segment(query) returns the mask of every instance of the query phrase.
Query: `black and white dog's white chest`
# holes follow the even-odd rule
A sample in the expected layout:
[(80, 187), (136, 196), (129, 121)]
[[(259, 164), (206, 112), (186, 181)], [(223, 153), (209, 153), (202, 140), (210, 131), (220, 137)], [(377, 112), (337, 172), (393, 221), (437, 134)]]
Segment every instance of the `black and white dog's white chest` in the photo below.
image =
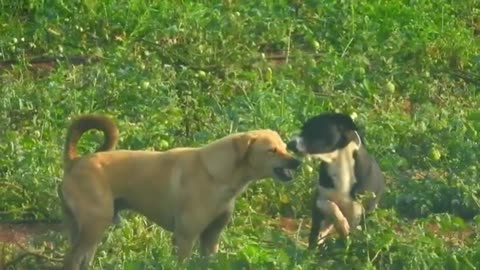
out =
[(354, 171), (354, 167), (353, 160), (337, 160), (327, 165), (327, 172), (331, 179), (336, 190), (342, 193), (346, 194), (350, 193), (352, 187), (356, 180)]
[[(354, 151), (358, 150), (359, 146), (356, 143), (352, 142), (344, 148), (336, 150), (334, 153), (329, 153), (328, 157), (324, 155), (322, 156), (319, 155), (318, 158), (322, 159), (324, 163), (323, 164), (322, 169), (325, 170), (320, 176), (320, 184), (324, 183), (326, 187), (332, 187), (339, 192), (343, 194), (349, 194), (353, 186), (357, 181), (355, 173), (355, 161), (353, 153)], [(327, 177), (330, 179), (321, 179)]]

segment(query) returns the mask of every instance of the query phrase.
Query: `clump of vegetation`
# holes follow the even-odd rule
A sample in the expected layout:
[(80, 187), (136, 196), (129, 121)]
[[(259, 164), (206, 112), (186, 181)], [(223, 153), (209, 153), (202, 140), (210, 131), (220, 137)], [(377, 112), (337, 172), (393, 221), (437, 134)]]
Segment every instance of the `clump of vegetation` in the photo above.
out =
[[(259, 128), (276, 128), (287, 140), (307, 117), (326, 111), (338, 111), (355, 114), (369, 149), (379, 160), (388, 180), (388, 191), (380, 209), (371, 216), (365, 226), (345, 241), (331, 238), (316, 252), (306, 250), (304, 242), (308, 233), (310, 194), (317, 174), (306, 164), (294, 184), (287, 187), (270, 181), (256, 183), (239, 199), (232, 223), (223, 234), (220, 253), (208, 263), (211, 269), (370, 269), (476, 269), (480, 263), (479, 235), (480, 211), (478, 171), (480, 60), (480, 11), (477, 0), (451, 1), (267, 1), (261, 2), (217, 1), (211, 4), (173, 1), (82, 1), (78, 2), (26, 0), (1, 2), (0, 29), (0, 149), (0, 221), (23, 220), (56, 220), (61, 218), (56, 191), (62, 173), (61, 154), (66, 128), (72, 116), (84, 113), (100, 113), (115, 117), (120, 129), (120, 148), (164, 150), (175, 146), (200, 145), (231, 132)], [(112, 229), (99, 248), (93, 269), (175, 269), (176, 263), (170, 252), (170, 234), (135, 214), (127, 213), (123, 226)], [(59, 233), (50, 233), (44, 240), (28, 243), (44, 255), (18, 262), (22, 269), (37, 266), (37, 260), (62, 253), (67, 246)], [(81, 141), (80, 148), (84, 153), (92, 152), (101, 139), (99, 134), (91, 133)], [(192, 270), (205, 262), (196, 255), (185, 267)], [(14, 245), (6, 248), (7, 260), (15, 257), (19, 249)]]

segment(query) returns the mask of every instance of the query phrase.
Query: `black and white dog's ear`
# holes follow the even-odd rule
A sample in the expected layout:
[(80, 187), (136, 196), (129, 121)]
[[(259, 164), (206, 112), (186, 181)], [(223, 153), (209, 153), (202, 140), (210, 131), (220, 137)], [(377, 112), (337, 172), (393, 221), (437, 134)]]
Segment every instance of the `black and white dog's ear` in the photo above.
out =
[(359, 148), (362, 146), (363, 142), (363, 140), (357, 130), (351, 130), (346, 133), (347, 141), (353, 141), (357, 144)]
[(343, 136), (346, 143), (353, 141), (360, 147), (363, 143), (363, 140), (360, 135), (359, 132), (358, 128), (351, 117), (347, 115), (343, 115), (345, 116), (341, 118), (339, 122), (339, 127), (341, 131), (342, 136)]
[(358, 130), (357, 126), (356, 125), (351, 117), (347, 115), (342, 115), (344, 116), (340, 118), (338, 122), (339, 126), (342, 130), (342, 131), (346, 132), (350, 131), (354, 131)]

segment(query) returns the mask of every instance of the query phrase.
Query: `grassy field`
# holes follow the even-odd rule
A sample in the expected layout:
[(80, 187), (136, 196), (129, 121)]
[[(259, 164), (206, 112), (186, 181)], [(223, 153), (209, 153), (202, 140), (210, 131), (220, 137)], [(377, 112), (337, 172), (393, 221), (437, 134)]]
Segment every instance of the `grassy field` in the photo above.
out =
[[(286, 140), (294, 134), (306, 118), (324, 111), (346, 112), (355, 116), (370, 151), (378, 158), (388, 180), (388, 191), (380, 207), (362, 228), (345, 240), (331, 238), (316, 252), (306, 250), (306, 239), (310, 222), (308, 204), (317, 175), (314, 163), (305, 163), (293, 184), (286, 186), (268, 179), (254, 184), (239, 198), (232, 223), (223, 233), (220, 253), (208, 263), (209, 269), (480, 269), (480, 187), (478, 166), (480, 150), (480, 0), (311, 1), (217, 1), (123, 1), (119, 0), (49, 1), (38, 0), (0, 1), (0, 203), (0, 223), (15, 220), (57, 220), (61, 218), (56, 191), (62, 172), (61, 157), (65, 132), (72, 116), (84, 113), (100, 113), (115, 117), (120, 129), (119, 148), (164, 150), (176, 146), (201, 145), (232, 132), (260, 128), (271, 128), (279, 131)], [(123, 225), (110, 230), (98, 250), (92, 269), (197, 269), (208, 264), (196, 254), (186, 265), (178, 266), (170, 252), (170, 234), (135, 214), (125, 212)], [(66, 242), (60, 233), (53, 231), (22, 243), (0, 243), (0, 263), (13, 269), (41, 269), (42, 265), (59, 265), (55, 260), (65, 252)], [(80, 143), (82, 153), (92, 152), (101, 140), (100, 134), (90, 133)]]

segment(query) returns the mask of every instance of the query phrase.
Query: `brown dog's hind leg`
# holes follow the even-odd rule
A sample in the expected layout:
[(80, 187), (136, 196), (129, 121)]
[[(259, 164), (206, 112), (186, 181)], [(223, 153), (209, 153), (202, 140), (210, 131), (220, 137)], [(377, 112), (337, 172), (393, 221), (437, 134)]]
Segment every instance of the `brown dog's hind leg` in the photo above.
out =
[(78, 227), (75, 221), (75, 219), (72, 212), (65, 201), (63, 196), (62, 189), (62, 185), (58, 185), (57, 188), (57, 193), (60, 200), (60, 203), (63, 216), (62, 224), (63, 228), (67, 231), (68, 241), (72, 244), (76, 241), (76, 237), (78, 234)]
[(208, 256), (214, 254), (218, 252), (219, 244), (218, 245), (220, 235), (222, 231), (229, 222), (232, 213), (231, 209), (221, 214), (210, 223), (205, 230), (201, 233), (200, 238), (200, 250), (202, 256)]
[[(92, 196), (86, 199), (81, 208), (76, 204), (71, 204), (77, 208), (74, 208), (65, 203), (65, 210), (68, 210), (70, 225), (70, 229), (72, 233), (71, 241), (72, 241), (71, 249), (66, 253), (64, 261), (64, 270), (84, 270), (88, 269), (90, 263), (95, 253), (97, 245), (101, 240), (106, 229), (111, 223), (113, 216), (113, 201), (110, 201), (106, 196), (102, 198)], [(76, 200), (74, 201), (78, 202), (81, 200)]]
[(104, 232), (108, 226), (111, 222), (111, 218), (107, 219), (97, 219), (89, 224), (85, 224), (79, 228), (78, 233), (75, 238), (71, 250), (66, 254), (64, 264), (64, 270), (84, 270), (88, 269), (91, 260), (95, 252), (97, 244), (101, 241)]

